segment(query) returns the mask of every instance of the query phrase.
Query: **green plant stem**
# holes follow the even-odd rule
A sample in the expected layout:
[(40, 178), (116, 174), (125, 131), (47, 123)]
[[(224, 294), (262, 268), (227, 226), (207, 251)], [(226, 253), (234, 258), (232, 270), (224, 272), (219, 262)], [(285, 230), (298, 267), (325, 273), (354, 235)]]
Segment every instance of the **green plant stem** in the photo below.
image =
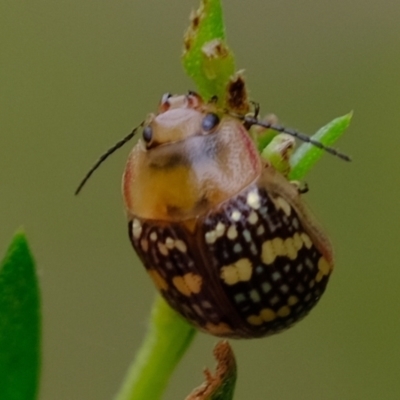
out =
[(123, 385), (114, 400), (156, 400), (160, 399), (168, 383), (169, 378), (196, 334), (195, 329), (186, 322), (174, 311), (173, 311), (158, 294), (152, 309), (149, 330), (141, 347), (133, 363), (129, 369)]

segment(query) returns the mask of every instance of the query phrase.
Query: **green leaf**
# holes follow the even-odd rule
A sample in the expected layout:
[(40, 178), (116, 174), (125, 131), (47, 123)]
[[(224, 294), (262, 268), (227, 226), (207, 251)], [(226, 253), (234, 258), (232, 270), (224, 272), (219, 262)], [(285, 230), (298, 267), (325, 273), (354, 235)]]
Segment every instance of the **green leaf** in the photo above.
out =
[(150, 323), (149, 330), (137, 356), (129, 370), (120, 391), (115, 398), (115, 400), (160, 400), (171, 375), (183, 355), (195, 336), (196, 330), (191, 326), (173, 310), (169, 307), (165, 301), (158, 295), (153, 306)]
[(278, 134), (271, 140), (269, 144), (265, 147), (261, 153), (261, 158), (271, 163), (275, 170), (279, 171), (283, 175), (286, 177), (290, 171), (291, 166), (290, 163), (290, 158), (293, 153), (295, 141), (294, 138), (286, 135)]
[(225, 30), (223, 20), (222, 6), (220, 0), (202, 0), (199, 9), (191, 14), (191, 23), (184, 37), (184, 51), (182, 59), (183, 65), (186, 72), (195, 82), (200, 95), (205, 99), (209, 100), (214, 96), (218, 97), (219, 105), (223, 105), (226, 89), (229, 79), (235, 71), (235, 65), (233, 55), (227, 46), (225, 40)]
[[(289, 175), (289, 180), (298, 180), (302, 179), (318, 160), (322, 157), (324, 150), (320, 149), (309, 143), (303, 143), (295, 152), (290, 159), (291, 167), (291, 171)], [(330, 146), (335, 143), (338, 138), (342, 135), (349, 125), (352, 117), (352, 112), (351, 112), (343, 116), (337, 118), (318, 130), (311, 138), (322, 143), (326, 146)]]
[(34, 262), (28, 247), (27, 241), (24, 233), (20, 232), (15, 235), (0, 268), (0, 400), (33, 400), (37, 397), (40, 368), (40, 297)]
[(215, 376), (208, 370), (205, 371), (206, 381), (192, 392), (185, 400), (229, 400), (233, 399), (237, 375), (236, 368), (236, 361), (232, 349), (227, 341), (219, 341), (214, 349), (214, 355), (217, 360), (217, 366)]

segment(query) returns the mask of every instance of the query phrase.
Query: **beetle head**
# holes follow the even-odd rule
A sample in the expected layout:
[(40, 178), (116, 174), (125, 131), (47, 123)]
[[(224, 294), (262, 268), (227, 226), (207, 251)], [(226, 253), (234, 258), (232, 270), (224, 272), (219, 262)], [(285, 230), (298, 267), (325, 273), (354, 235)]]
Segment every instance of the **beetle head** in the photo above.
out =
[(142, 137), (147, 149), (151, 149), (163, 145), (179, 142), (193, 136), (202, 136), (214, 132), (219, 123), (219, 117), (216, 113), (214, 103), (205, 104), (198, 94), (190, 92), (186, 95), (172, 95), (168, 93), (163, 95), (159, 105), (157, 114), (150, 114), (145, 122)]

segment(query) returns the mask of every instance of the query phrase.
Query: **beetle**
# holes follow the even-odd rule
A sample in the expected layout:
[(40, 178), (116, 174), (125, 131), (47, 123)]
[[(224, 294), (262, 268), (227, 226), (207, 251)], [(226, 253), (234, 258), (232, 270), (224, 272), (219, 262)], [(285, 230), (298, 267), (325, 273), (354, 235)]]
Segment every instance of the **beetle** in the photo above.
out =
[[(129, 237), (134, 248), (158, 290), (170, 306), (198, 329), (216, 336), (230, 338), (253, 338), (271, 335), (285, 330), (303, 318), (317, 303), (324, 292), (334, 265), (331, 243), (302, 201), (298, 185), (292, 183), (269, 162), (261, 157), (249, 132), (252, 124), (274, 129), (308, 141), (344, 159), (349, 158), (294, 131), (266, 122), (260, 122), (256, 116), (237, 115), (218, 108), (215, 101), (206, 102), (196, 93), (190, 91), (188, 95), (174, 96), (168, 94), (163, 96), (157, 113), (151, 114), (142, 125), (142, 136), (129, 155), (123, 177), (122, 189), (128, 221)], [(77, 190), (77, 194), (95, 169), (113, 152), (133, 137), (137, 129), (103, 155), (86, 176)]]

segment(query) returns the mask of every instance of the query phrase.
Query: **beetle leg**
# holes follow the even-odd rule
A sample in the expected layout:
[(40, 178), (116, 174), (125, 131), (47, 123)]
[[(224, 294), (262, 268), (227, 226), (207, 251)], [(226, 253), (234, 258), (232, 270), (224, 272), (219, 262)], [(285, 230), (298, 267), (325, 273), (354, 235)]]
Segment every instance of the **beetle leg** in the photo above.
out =
[(307, 183), (306, 182), (302, 183), (300, 181), (294, 180), (296, 181), (290, 181), (291, 184), (295, 187), (299, 194), (304, 194), (308, 192), (309, 191), (309, 187)]

